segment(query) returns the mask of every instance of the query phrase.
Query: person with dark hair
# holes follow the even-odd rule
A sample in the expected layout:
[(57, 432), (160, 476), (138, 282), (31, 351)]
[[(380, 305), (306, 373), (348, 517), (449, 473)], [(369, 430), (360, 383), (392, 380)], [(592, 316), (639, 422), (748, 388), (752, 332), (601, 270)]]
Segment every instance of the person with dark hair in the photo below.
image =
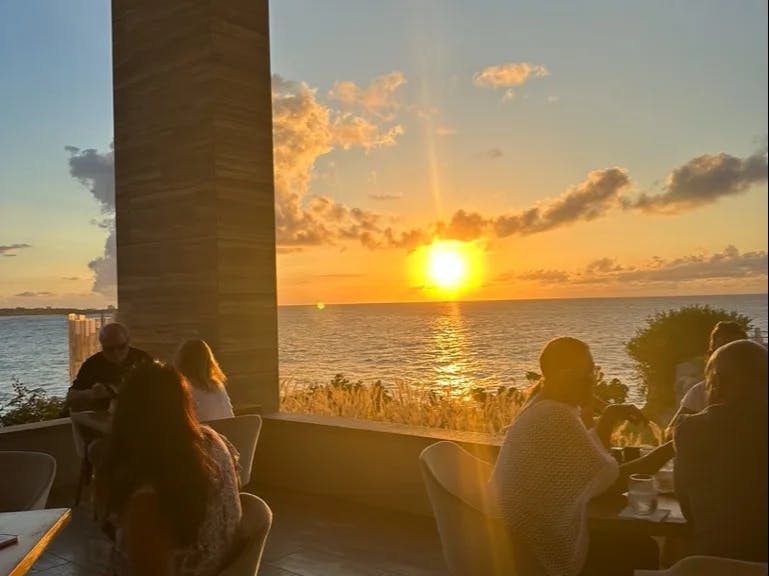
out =
[(101, 351), (91, 356), (82, 364), (72, 385), (67, 392), (65, 412), (88, 410), (106, 410), (114, 397), (124, 375), (134, 366), (143, 362), (150, 362), (151, 358), (146, 352), (130, 346), (130, 337), (127, 327), (117, 322), (104, 324), (99, 333)]
[(613, 488), (620, 475), (620, 467), (609, 452), (610, 437), (616, 425), (622, 421), (640, 421), (645, 419), (637, 407), (627, 404), (609, 404), (591, 429), (587, 428), (581, 413), (591, 408), (596, 375), (593, 359), (587, 344), (574, 338), (560, 337), (547, 343), (540, 354), (541, 390), (521, 411), (508, 429), (491, 477), (491, 489), (495, 496), (501, 516), (520, 540), (522, 557), (532, 557), (537, 568), (549, 575), (574, 576), (578, 574), (631, 574), (634, 568), (656, 568), (658, 552), (652, 540), (644, 541), (640, 549), (636, 542), (616, 541), (606, 543), (598, 536), (589, 533), (587, 519), (587, 506), (591, 499)]
[[(709, 345), (705, 355), (706, 360), (720, 347), (732, 341), (748, 339), (747, 331), (738, 323), (733, 321), (719, 321), (712, 330), (709, 339)], [(673, 429), (684, 415), (697, 413), (707, 408), (707, 402), (705, 390), (705, 381), (701, 380), (690, 387), (681, 400), (679, 408), (669, 423), (669, 429)]]
[(190, 386), (194, 409), (199, 420), (204, 421), (229, 418), (234, 416), (232, 405), (225, 386), (226, 376), (220, 367), (210, 347), (203, 339), (191, 339), (182, 343), (177, 352), (174, 359), (174, 366), (183, 375)]
[(674, 482), (683, 513), (692, 524), (693, 553), (767, 563), (768, 520), (767, 493), (767, 462), (769, 422), (767, 415), (767, 348), (748, 340), (738, 340), (717, 348), (707, 361), (705, 386), (708, 406), (704, 411), (683, 418), (674, 431), (676, 458)]
[(150, 575), (211, 576), (219, 571), (230, 552), (241, 517), (236, 452), (226, 441), (210, 428), (199, 424), (194, 414), (187, 384), (175, 369), (158, 363), (148, 363), (137, 367), (127, 375), (115, 408), (111, 435), (108, 439), (104, 457), (97, 470), (99, 502), (113, 517), (116, 528), (116, 548), (115, 562), (118, 573)]

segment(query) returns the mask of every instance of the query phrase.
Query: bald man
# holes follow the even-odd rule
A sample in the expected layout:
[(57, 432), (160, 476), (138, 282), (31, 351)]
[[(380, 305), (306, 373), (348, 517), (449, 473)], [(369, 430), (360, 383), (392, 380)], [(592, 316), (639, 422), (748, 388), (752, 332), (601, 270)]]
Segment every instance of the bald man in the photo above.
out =
[(708, 406), (703, 412), (683, 418), (673, 433), (676, 453), (675, 470), (675, 486), (683, 512), (692, 525), (693, 553), (762, 562), (767, 562), (767, 518), (769, 514), (767, 507), (767, 349), (761, 345), (748, 340), (738, 340), (718, 348), (711, 356), (705, 370), (705, 384)]
[(82, 364), (74, 381), (67, 394), (67, 406), (71, 411), (92, 410), (106, 410), (109, 406), (111, 398), (115, 396), (115, 388), (119, 386), (125, 373), (138, 363), (152, 360), (146, 352), (130, 347), (129, 331), (122, 323), (109, 323), (102, 327), (99, 334), (101, 351), (93, 355)]

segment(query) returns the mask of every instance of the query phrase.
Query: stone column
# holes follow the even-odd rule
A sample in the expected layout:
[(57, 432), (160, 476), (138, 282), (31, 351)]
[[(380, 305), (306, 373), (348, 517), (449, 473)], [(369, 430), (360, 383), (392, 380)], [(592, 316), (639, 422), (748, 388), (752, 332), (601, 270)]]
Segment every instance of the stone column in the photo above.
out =
[(229, 378), (228, 388), (234, 405), (260, 403), (266, 413), (278, 409), (276, 274), (268, 0), (112, 0), (116, 214), (118, 269), (118, 304), (120, 317), (130, 328), (134, 344), (163, 359), (169, 359), (181, 339), (200, 336), (210, 344)]

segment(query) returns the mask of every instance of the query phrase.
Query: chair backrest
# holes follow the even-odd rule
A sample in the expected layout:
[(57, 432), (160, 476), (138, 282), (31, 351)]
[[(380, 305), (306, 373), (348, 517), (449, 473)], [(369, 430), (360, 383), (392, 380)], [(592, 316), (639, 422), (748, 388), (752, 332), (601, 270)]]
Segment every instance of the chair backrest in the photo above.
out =
[(218, 576), (255, 576), (258, 572), (265, 543), (272, 524), (272, 513), (268, 505), (261, 499), (253, 494), (241, 493), (240, 498), (243, 512), (235, 551), (232, 558)]
[(249, 483), (255, 450), (262, 424), (262, 418), (258, 415), (243, 415), (238, 417), (203, 422), (208, 426), (227, 438), (239, 452), (241, 471), (241, 486), (245, 486)]
[(697, 555), (684, 558), (666, 570), (638, 570), (634, 571), (635, 576), (768, 576), (769, 568), (766, 563), (749, 562), (718, 557)]
[(37, 452), (11, 451), (0, 451), (0, 508), (0, 512), (44, 509), (56, 474), (56, 460), (48, 454)]
[(443, 441), (429, 446), (420, 454), (420, 463), (424, 481), (437, 523), (445, 561), (452, 576), (499, 575), (513, 576), (518, 573), (513, 536), (502, 521), (496, 515), (486, 487), (492, 470), (491, 465), (478, 459), (455, 443)]

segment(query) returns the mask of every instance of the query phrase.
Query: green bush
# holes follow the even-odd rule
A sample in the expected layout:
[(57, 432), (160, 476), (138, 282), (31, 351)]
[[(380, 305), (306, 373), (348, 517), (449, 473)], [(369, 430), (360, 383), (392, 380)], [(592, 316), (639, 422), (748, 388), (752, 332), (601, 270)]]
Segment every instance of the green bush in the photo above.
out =
[(29, 389), (16, 378), (12, 378), (11, 385), (14, 394), (12, 398), (0, 407), (0, 426), (6, 426), (44, 421), (61, 417), (64, 406), (64, 399), (56, 396), (49, 396), (43, 389)]
[(673, 407), (675, 399), (674, 385), (675, 387), (676, 366), (681, 363), (704, 355), (708, 346), (709, 336), (715, 324), (720, 321), (735, 321), (748, 331), (752, 319), (740, 314), (710, 307), (694, 305), (659, 313), (647, 319), (647, 325), (639, 330), (636, 334), (626, 345), (627, 352), (634, 361), (642, 380), (642, 386), (647, 402), (646, 409), (651, 414), (658, 414)]

